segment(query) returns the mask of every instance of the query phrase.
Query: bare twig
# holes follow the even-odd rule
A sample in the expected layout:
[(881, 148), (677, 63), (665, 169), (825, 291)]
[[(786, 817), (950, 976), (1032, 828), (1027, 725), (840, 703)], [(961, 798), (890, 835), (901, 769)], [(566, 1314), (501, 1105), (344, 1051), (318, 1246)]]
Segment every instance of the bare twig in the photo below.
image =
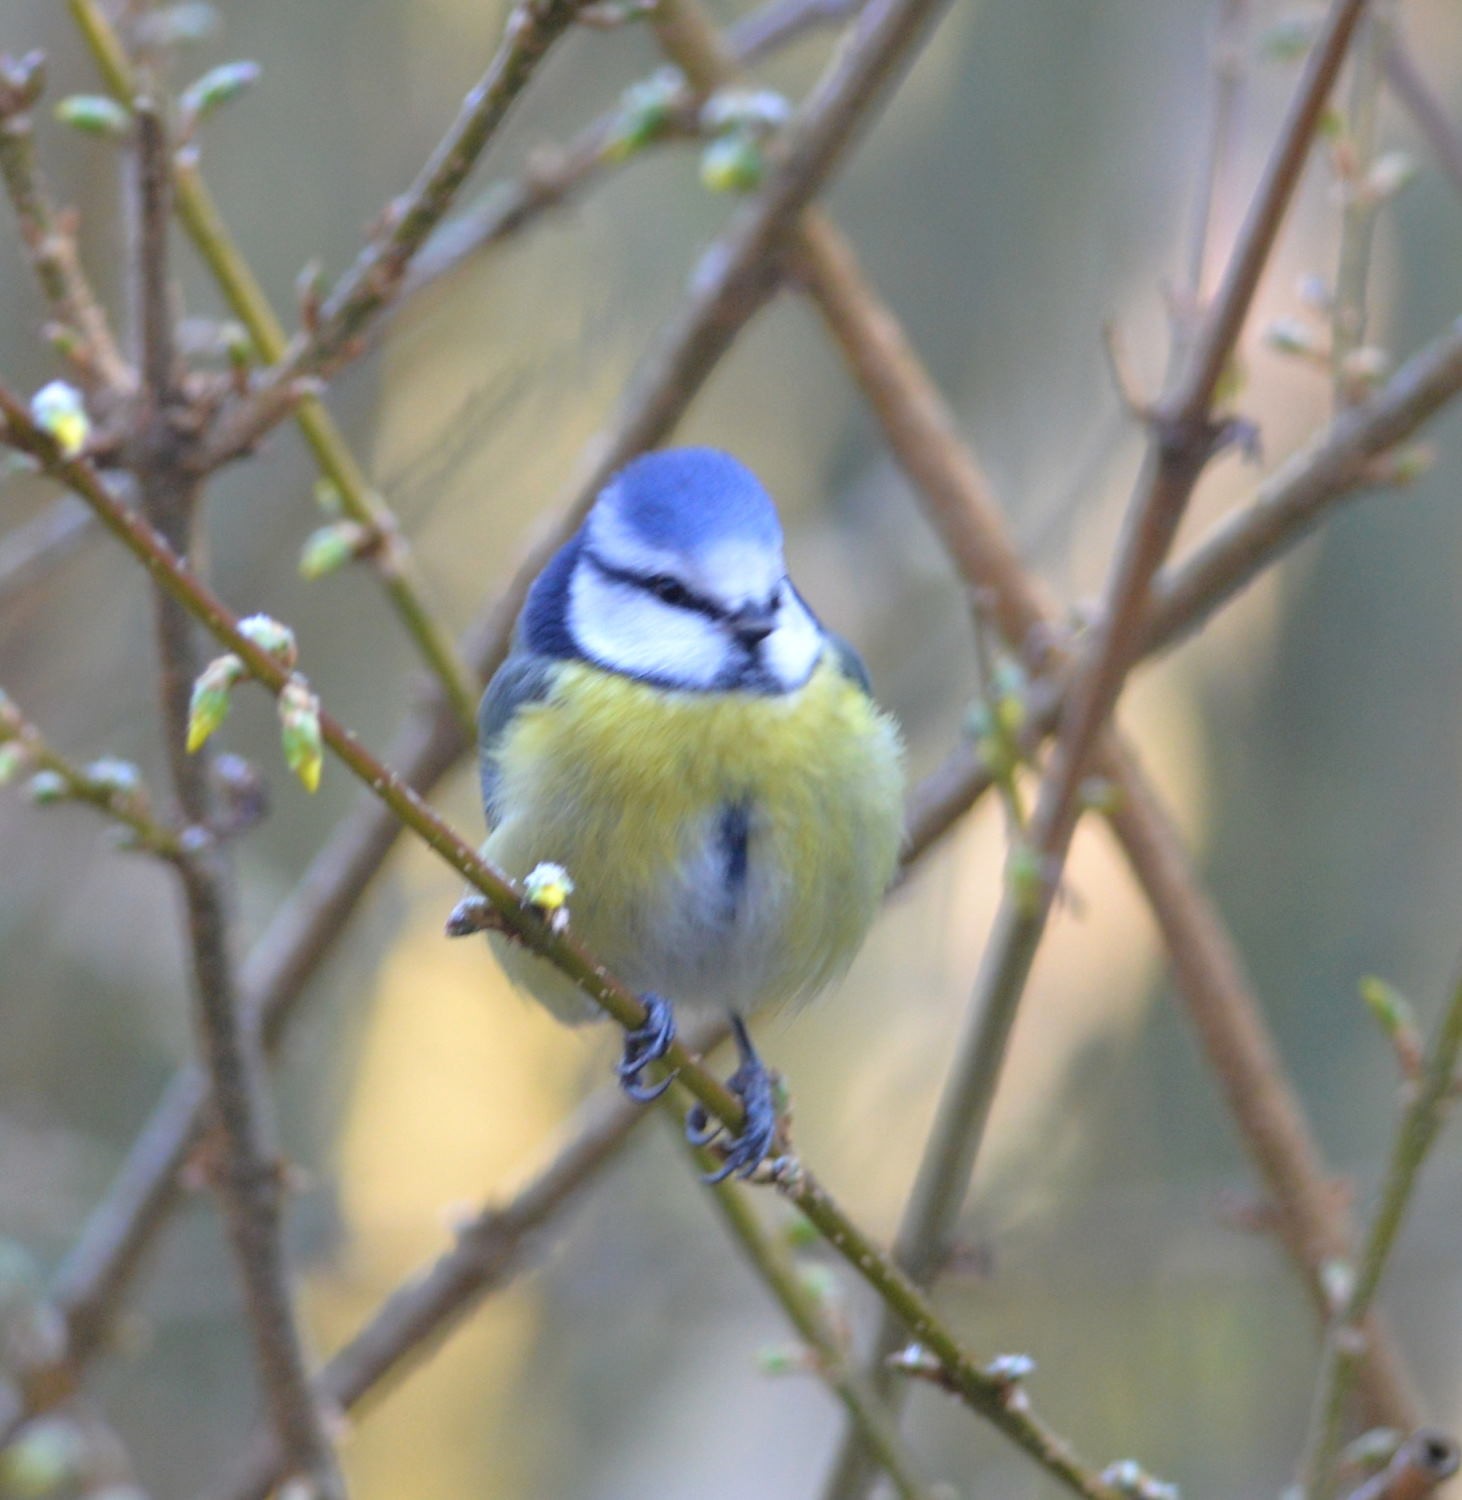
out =
[[(229, 902), (230, 872), (218, 842), (205, 836), (193, 839), (177, 863), (187, 914), (198, 1032), (219, 1146), (216, 1184), (244, 1288), (247, 1322), (267, 1406), (290, 1473), (306, 1477), (325, 1500), (344, 1496), (344, 1486), (309, 1385), (283, 1250), (280, 1163), (270, 1135), (267, 1083), (257, 1041), (240, 1026)], [(141, 517), (135, 519), (170, 556), (191, 554), (200, 492), (186, 465), (187, 443), (176, 425), (178, 392), (169, 278), (168, 146), (161, 119), (148, 100), (133, 103), (136, 126), (133, 269), (142, 385), (129, 458), (138, 481)], [(213, 826), (207, 756), (191, 756), (185, 747), (192, 683), (203, 665), (187, 605), (154, 573), (161, 682), (161, 719), (176, 798), (183, 817), (200, 832)]]
[(39, 53), (23, 59), (0, 58), (0, 173), (17, 219), (21, 238), (42, 292), (82, 379), (117, 397), (135, 388), (135, 375), (121, 355), (106, 318), (81, 267), (72, 229), (52, 204), (35, 158), (30, 112), (40, 95), (43, 78), (43, 61)]
[(1443, 1124), (1454, 1089), (1459, 1056), (1462, 1052), (1462, 984), (1458, 982), (1443, 1016), (1421, 1077), (1399, 1123), (1378, 1202), (1353, 1269), (1349, 1292), (1339, 1299), (1322, 1358), (1302, 1472), (1306, 1500), (1320, 1500), (1332, 1492), (1334, 1458), (1339, 1442), (1346, 1400), (1366, 1348), (1365, 1325), (1413, 1194), (1419, 1172)]
[(146, 851), (174, 860), (182, 853), (178, 834), (154, 816), (148, 795), (130, 764), (105, 759), (81, 768), (53, 749), (33, 723), (25, 718), (4, 691), (0, 689), (0, 756), (15, 757), (0, 780), (19, 772), (48, 774), (52, 781), (35, 791), (39, 801), (72, 800), (89, 804), (127, 831), (128, 847)]

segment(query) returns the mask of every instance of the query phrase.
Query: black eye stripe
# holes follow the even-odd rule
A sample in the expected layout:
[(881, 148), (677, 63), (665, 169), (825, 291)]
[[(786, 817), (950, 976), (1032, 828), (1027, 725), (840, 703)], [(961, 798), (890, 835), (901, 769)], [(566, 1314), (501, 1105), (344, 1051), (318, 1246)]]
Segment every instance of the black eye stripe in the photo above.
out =
[[(670, 606), (695, 612), (717, 621), (727, 619), (727, 612), (714, 602), (697, 593), (678, 581), (659, 574), (643, 574), (612, 565), (591, 549), (586, 548), (582, 554), (604, 577), (637, 589), (655, 594)], [(669, 598), (655, 587), (657, 583), (663, 583), (667, 589), (674, 589), (679, 597)]]

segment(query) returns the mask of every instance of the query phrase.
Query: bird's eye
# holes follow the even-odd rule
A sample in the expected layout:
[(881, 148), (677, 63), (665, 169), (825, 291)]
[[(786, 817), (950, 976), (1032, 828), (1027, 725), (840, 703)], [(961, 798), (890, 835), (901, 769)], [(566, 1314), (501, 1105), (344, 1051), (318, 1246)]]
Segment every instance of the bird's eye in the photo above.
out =
[(645, 580), (645, 587), (664, 603), (673, 607), (689, 607), (693, 602), (693, 596), (685, 586), (669, 575), (655, 575)]

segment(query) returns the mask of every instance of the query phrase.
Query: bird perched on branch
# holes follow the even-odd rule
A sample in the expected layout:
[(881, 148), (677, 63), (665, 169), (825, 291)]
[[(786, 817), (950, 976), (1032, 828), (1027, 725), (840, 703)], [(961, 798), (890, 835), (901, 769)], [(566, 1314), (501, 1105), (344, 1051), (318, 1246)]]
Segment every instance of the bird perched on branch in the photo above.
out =
[[(672, 1006), (729, 1011), (742, 1058), (730, 1085), (746, 1105), (742, 1132), (726, 1144), (721, 1172), (749, 1175), (774, 1146), (778, 1123), (770, 1081), (740, 1018), (752, 1009), (801, 999), (823, 988), (852, 962), (894, 871), (901, 828), (900, 744), (895, 724), (874, 703), (857, 653), (821, 625), (787, 577), (777, 509), (752, 472), (724, 452), (690, 447), (643, 455), (610, 480), (583, 524), (534, 581), (517, 624), (512, 651), (485, 691), (479, 714), (481, 784), (489, 830), (483, 856), (519, 881), (551, 861), (555, 901), (572, 884), (572, 930), (619, 978), (643, 993), (647, 1022), (627, 1035), (618, 1074), (631, 1097), (648, 1101), (666, 1088), (643, 1077), (676, 1035)], [(489, 934), (507, 974), (563, 1020), (575, 1024), (599, 1014), (572, 981), (530, 949)], [(708, 1138), (698, 1108), (686, 1124), (698, 1142)]]

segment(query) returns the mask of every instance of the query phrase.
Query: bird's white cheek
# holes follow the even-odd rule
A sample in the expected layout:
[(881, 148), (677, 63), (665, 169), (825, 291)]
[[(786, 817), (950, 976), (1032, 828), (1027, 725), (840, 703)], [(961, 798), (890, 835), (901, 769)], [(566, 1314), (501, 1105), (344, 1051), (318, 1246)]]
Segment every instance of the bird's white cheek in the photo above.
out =
[(777, 627), (762, 646), (763, 660), (768, 671), (785, 690), (800, 686), (807, 680), (821, 654), (823, 643), (822, 632), (801, 604), (794, 601), (783, 608)]
[(601, 576), (589, 568), (579, 567), (570, 585), (568, 627), (575, 642), (587, 657), (615, 671), (634, 676), (651, 677), (693, 688), (709, 688), (726, 668), (727, 644), (717, 625), (700, 614), (669, 606), (643, 591)]

